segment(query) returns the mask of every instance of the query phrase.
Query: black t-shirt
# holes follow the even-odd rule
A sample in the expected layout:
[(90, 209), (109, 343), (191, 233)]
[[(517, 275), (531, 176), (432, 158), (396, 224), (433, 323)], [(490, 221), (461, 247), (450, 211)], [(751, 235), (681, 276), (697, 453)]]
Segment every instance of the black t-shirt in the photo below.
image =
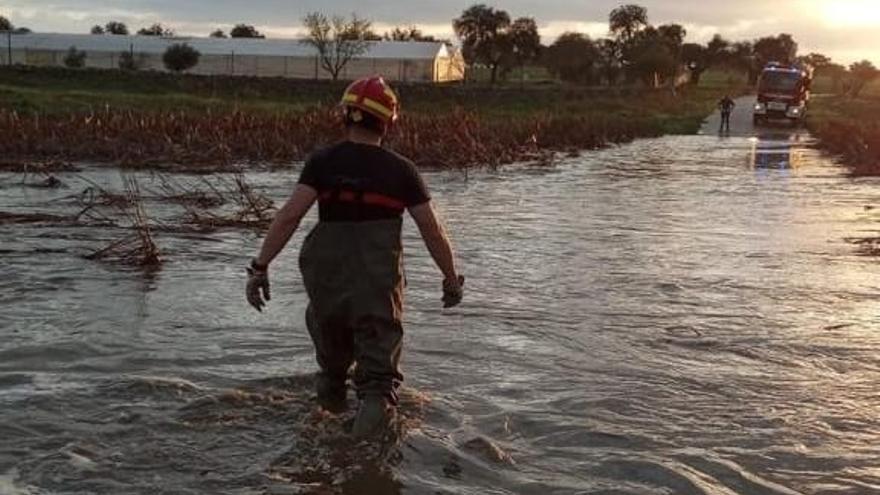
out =
[(735, 102), (731, 99), (726, 97), (719, 101), (719, 106), (721, 107), (722, 111), (729, 112), (734, 108), (735, 104)]
[(366, 221), (399, 218), (406, 208), (426, 203), (430, 198), (426, 185), (412, 162), (401, 155), (380, 147), (346, 141), (337, 144), (314, 153), (308, 158), (298, 182), (313, 188), (319, 193), (319, 217), (321, 221)]

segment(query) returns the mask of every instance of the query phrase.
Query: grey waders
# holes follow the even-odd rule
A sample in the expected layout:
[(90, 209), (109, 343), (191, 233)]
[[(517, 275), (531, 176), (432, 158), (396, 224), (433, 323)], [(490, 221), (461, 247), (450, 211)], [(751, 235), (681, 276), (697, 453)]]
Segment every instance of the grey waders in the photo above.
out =
[(345, 403), (345, 382), (350, 366), (355, 363), (354, 381), (361, 404), (352, 432), (359, 436), (368, 436), (381, 430), (390, 419), (397, 401), (397, 389), (403, 378), (399, 368), (402, 344), (402, 311), (404, 283), (401, 236), (402, 218), (362, 222), (319, 222), (304, 241), (300, 256), (300, 267), (310, 302), (306, 312), (306, 323), (315, 347), (320, 370), (316, 383), (319, 401), (328, 410), (341, 410)]

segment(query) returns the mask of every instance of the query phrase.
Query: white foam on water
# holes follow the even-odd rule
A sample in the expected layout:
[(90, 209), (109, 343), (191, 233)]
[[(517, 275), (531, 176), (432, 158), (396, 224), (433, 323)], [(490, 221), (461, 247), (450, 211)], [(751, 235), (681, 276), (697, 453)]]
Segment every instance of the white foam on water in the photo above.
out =
[(50, 493), (31, 486), (22, 486), (16, 483), (19, 476), (18, 470), (14, 468), (4, 474), (0, 474), (0, 495), (50, 495)]

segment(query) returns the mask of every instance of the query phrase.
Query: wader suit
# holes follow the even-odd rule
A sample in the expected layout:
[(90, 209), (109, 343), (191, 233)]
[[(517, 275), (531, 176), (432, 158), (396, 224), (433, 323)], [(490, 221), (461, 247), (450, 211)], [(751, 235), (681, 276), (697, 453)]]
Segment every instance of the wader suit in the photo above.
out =
[(402, 324), (404, 279), (401, 235), (402, 215), (406, 208), (430, 201), (426, 187), (413, 164), (405, 158), (380, 147), (346, 141), (314, 154), (306, 163), (299, 181), (318, 191), (319, 222), (304, 240), (300, 255), (300, 268), (310, 302), (306, 312), (306, 323), (315, 347), (320, 371), (317, 378), (319, 400), (328, 396), (344, 402), (345, 382), (350, 367), (355, 364), (354, 380), (360, 399), (372, 395), (383, 396), (392, 404), (397, 404), (397, 389), (403, 377), (399, 369), (403, 332)]

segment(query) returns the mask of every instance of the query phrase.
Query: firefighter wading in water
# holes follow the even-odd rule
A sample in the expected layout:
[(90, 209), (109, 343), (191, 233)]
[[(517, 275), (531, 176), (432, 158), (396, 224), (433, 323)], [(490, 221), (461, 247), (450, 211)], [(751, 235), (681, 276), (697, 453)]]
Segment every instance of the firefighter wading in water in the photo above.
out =
[(293, 194), (275, 216), (259, 253), (248, 268), (247, 301), (260, 312), (270, 298), (268, 266), (283, 248), (315, 201), (319, 203), (319, 221), (304, 241), (298, 261), (309, 300), (305, 321), (314, 344), (320, 369), (315, 380), (318, 402), (325, 409), (338, 414), (346, 408), (346, 380), (350, 366), (356, 365), (353, 377), (360, 403), (351, 431), (356, 437), (367, 438), (383, 432), (396, 413), (397, 389), (403, 377), (399, 369), (403, 334), (402, 321), (404, 283), (401, 236), (402, 214), (406, 209), (415, 221), (429, 251), (444, 276), (442, 287), (444, 308), (460, 304), (464, 278), (457, 273), (452, 248), (442, 223), (437, 217), (424, 182), (411, 161), (382, 147), (382, 141), (399, 116), (398, 97), (380, 76), (356, 81), (346, 89), (341, 103), (347, 139), (328, 148), (316, 152), (307, 160)]

